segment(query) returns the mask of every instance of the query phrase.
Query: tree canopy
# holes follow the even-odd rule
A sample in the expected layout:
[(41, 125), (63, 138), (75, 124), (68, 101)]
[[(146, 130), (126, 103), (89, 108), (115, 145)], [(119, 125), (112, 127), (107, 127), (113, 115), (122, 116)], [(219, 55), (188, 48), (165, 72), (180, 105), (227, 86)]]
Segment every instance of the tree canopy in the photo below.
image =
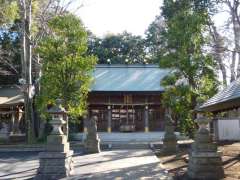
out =
[(204, 34), (208, 21), (207, 4), (202, 4), (201, 1), (185, 0), (181, 1), (165, 0), (162, 9), (162, 15), (164, 19), (166, 28), (161, 31), (161, 36), (164, 42), (158, 52), (157, 55), (160, 61), (160, 67), (173, 69), (173, 73), (162, 82), (166, 87), (166, 91), (164, 94), (164, 104), (172, 109), (176, 120), (178, 120), (182, 131), (188, 131), (193, 124), (192, 121), (195, 117), (194, 109), (198, 106), (197, 105), (212, 96), (216, 91), (217, 84), (214, 69), (215, 64), (212, 57), (204, 51), (204, 46), (206, 43), (207, 38)]
[(89, 48), (88, 50), (89, 54), (93, 54), (97, 56), (99, 60), (98, 63), (101, 64), (105, 64), (109, 63), (109, 61), (113, 64), (122, 64), (126, 63), (125, 61), (127, 60), (129, 64), (138, 63), (144, 63), (145, 58), (146, 56), (144, 39), (140, 36), (136, 36), (126, 32), (124, 32), (116, 35), (110, 34), (102, 38), (99, 38), (91, 34), (90, 33), (88, 45), (89, 43)]
[(52, 33), (46, 37), (42, 40), (38, 49), (39, 54), (43, 60), (42, 70), (41, 85), (41, 90), (39, 98), (39, 102), (42, 107), (46, 106), (49, 103), (53, 103), (55, 99), (59, 98), (63, 99), (63, 104), (69, 111), (72, 115), (76, 115), (78, 116), (85, 112), (86, 104), (86, 100), (89, 89), (89, 86), (91, 82), (91, 73), (93, 69), (97, 59), (93, 56), (86, 55), (87, 49), (87, 34), (80, 20), (76, 16), (69, 14), (61, 16), (58, 16), (52, 19), (49, 23), (49, 27)]

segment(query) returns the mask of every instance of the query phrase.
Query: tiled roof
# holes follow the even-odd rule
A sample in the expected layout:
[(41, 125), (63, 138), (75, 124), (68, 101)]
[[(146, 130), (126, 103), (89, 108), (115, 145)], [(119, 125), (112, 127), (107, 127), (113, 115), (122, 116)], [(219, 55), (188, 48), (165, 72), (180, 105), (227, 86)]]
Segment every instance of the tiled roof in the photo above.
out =
[(146, 91), (153, 92), (161, 92), (165, 90), (160, 84), (161, 80), (170, 73), (170, 69), (161, 69), (156, 65), (97, 65), (94, 74), (94, 82), (91, 88), (91, 91), (114, 92), (118, 92), (137, 91), (142, 92)]
[(0, 106), (7, 106), (20, 104), (24, 103), (24, 99), (23, 95), (18, 87), (14, 86), (2, 86), (4, 87), (0, 87)]
[(217, 111), (225, 109), (230, 109), (228, 108), (240, 106), (240, 100), (239, 102), (240, 96), (240, 78), (233, 82), (228, 86), (219, 92), (214, 96), (211, 98), (200, 107), (202, 110)]

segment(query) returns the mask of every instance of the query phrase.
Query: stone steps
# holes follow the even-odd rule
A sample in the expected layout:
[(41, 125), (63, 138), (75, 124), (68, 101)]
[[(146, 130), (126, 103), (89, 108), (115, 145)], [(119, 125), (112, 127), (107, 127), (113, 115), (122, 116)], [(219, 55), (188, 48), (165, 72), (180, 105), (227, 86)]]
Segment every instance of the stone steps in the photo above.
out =
[[(127, 143), (131, 142), (135, 142), (139, 143), (144, 142), (150, 142), (148, 143), (155, 142), (162, 141), (162, 140), (164, 136), (164, 132), (150, 132), (146, 133), (142, 132), (121, 133), (117, 132), (110, 133), (102, 132), (98, 132), (98, 135), (102, 143), (109, 142), (127, 142)], [(71, 134), (71, 140), (76, 141), (84, 141), (86, 137), (86, 134), (82, 133), (73, 133), (75, 134)], [(178, 140), (184, 140), (189, 138), (182, 136), (180, 136), (178, 132), (174, 132), (177, 136)]]
[(102, 149), (149, 149), (150, 147), (149, 143), (112, 143), (111, 142), (107, 143), (101, 144)]

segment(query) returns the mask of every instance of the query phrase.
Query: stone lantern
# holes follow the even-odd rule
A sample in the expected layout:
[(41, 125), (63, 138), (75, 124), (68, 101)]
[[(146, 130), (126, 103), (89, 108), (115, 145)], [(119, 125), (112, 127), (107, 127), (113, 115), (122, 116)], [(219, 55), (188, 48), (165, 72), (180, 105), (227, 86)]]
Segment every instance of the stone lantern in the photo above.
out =
[(47, 140), (46, 151), (44, 152), (39, 153), (40, 162), (40, 166), (38, 170), (38, 174), (36, 178), (37, 179), (58, 179), (70, 176), (72, 174), (73, 170), (73, 163), (72, 158), (73, 152), (74, 151), (70, 150), (70, 146), (66, 136), (63, 132), (62, 129), (63, 125), (67, 122), (63, 120), (63, 119), (66, 114), (66, 110), (61, 106), (60, 100), (57, 100), (55, 105), (47, 112), (51, 114), (52, 118), (50, 122), (53, 128), (50, 134), (47, 138)]
[(216, 143), (212, 142), (212, 137), (211, 139), (210, 133), (207, 127), (210, 121), (209, 119), (205, 117), (201, 114), (198, 114), (196, 121), (199, 127), (199, 128), (195, 135), (194, 142), (192, 145), (192, 148), (189, 157), (188, 169), (187, 173), (190, 178), (195, 179), (220, 179), (224, 177), (224, 171), (222, 165), (222, 163), (221, 152), (217, 151), (217, 147)]

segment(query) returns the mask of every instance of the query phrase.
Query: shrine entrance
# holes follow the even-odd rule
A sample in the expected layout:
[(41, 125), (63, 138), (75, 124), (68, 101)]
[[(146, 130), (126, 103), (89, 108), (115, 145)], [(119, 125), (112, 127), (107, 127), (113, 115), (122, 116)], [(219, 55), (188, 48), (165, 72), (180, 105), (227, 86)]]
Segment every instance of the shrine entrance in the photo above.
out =
[(138, 107), (136, 106), (127, 105), (123, 106), (114, 106), (112, 109), (112, 131), (115, 132), (129, 132), (140, 131), (144, 131), (144, 125), (143, 108)]

